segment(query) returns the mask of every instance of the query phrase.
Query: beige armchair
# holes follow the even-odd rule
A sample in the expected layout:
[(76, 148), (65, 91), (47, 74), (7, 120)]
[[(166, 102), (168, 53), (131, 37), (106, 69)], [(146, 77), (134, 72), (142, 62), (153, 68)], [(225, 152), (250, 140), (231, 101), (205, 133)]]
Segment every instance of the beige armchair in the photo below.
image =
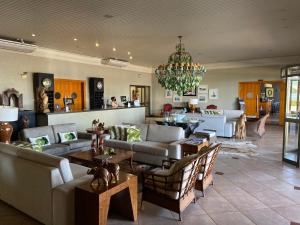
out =
[(200, 150), (203, 151), (208, 152), (201, 162), (202, 162), (200, 172), (196, 181), (195, 188), (196, 189), (202, 192), (204, 198), (205, 194), (205, 189), (210, 186), (208, 185), (213, 185), (213, 177), (212, 173), (217, 157), (218, 152), (220, 151), (221, 145), (222, 144), (213, 144), (208, 147), (204, 147)]
[(157, 169), (147, 172), (143, 172), (143, 187), (142, 202), (146, 201), (160, 206), (166, 208), (179, 214), (179, 220), (181, 220), (181, 214), (189, 204), (193, 201), (195, 202), (195, 198), (194, 189), (196, 180), (200, 171), (200, 166), (206, 158), (208, 151), (201, 151), (201, 153), (188, 156), (182, 159), (177, 161), (168, 169)]

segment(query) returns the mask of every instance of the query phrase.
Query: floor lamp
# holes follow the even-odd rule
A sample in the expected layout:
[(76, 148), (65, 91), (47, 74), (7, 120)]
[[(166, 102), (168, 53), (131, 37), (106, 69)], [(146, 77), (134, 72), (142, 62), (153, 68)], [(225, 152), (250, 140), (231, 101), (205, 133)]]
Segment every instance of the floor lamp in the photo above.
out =
[(9, 122), (16, 121), (18, 120), (18, 108), (14, 107), (6, 106), (0, 106), (0, 142), (2, 142), (8, 144), (10, 143), (11, 136), (13, 131), (13, 127), (12, 126)]

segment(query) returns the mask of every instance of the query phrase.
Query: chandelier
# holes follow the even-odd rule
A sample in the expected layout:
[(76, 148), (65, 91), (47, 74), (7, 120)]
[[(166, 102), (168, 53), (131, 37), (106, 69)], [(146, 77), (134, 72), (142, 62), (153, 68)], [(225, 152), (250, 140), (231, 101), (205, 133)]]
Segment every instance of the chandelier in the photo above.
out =
[(198, 87), (203, 78), (204, 74), (206, 70), (203, 65), (201, 65), (198, 63), (193, 63), (191, 55), (187, 52), (185, 50), (184, 46), (181, 41), (182, 36), (178, 36), (179, 40), (179, 44), (176, 45), (176, 52), (170, 55), (168, 60), (168, 64), (164, 65), (159, 65), (155, 72), (157, 79), (161, 86), (168, 90), (175, 91), (178, 95), (182, 95), (184, 92), (195, 89), (197, 87)]

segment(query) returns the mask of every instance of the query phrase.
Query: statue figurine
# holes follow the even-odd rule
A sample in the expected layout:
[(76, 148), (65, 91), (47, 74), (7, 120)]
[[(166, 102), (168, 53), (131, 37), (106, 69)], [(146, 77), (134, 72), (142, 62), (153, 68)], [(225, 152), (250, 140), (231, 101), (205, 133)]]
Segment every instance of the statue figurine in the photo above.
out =
[(105, 168), (106, 168), (111, 175), (111, 179), (114, 178), (116, 182), (119, 180), (119, 176), (120, 166), (118, 164), (114, 163), (106, 163), (102, 166)]
[(99, 123), (99, 119), (96, 120), (95, 118), (92, 122), (92, 129), (94, 130), (95, 129), (96, 131), (96, 127), (97, 128)]
[(46, 91), (46, 89), (45, 88), (41, 88), (39, 91), (38, 95), (39, 97), (39, 112), (46, 113), (50, 112), (50, 111), (48, 107), (48, 97)]
[(29, 123), (30, 121), (28, 116), (26, 115), (25, 114), (22, 118), (22, 126), (21, 124), (22, 129), (30, 128), (29, 127)]
[(98, 186), (102, 183), (99, 181), (103, 180), (102, 181), (106, 187), (109, 185), (109, 181), (111, 180), (111, 176), (107, 169), (100, 166), (101, 167), (96, 167), (92, 168), (87, 171), (87, 174), (92, 175), (94, 176), (90, 184), (92, 185), (95, 180), (97, 180)]
[(99, 132), (100, 131), (104, 131), (104, 124), (105, 126), (104, 122), (102, 123), (100, 122), (97, 127), (98, 127)]

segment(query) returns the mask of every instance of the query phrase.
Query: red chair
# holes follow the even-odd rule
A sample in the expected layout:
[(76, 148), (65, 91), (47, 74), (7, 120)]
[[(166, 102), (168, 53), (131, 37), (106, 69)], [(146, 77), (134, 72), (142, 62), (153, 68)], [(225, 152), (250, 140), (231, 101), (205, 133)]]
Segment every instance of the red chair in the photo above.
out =
[(217, 109), (217, 106), (215, 105), (209, 105), (205, 108), (208, 109)]
[(163, 112), (171, 112), (173, 107), (172, 106), (171, 104), (164, 104), (163, 108)]

